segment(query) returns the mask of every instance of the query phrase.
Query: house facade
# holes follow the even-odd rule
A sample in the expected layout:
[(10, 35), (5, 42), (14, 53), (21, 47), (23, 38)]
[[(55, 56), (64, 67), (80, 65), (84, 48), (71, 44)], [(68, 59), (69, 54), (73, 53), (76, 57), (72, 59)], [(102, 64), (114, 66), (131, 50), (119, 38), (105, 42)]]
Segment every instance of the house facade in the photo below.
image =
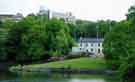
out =
[(77, 46), (76, 46), (72, 48), (72, 52), (76, 53), (77, 52), (84, 52), (89, 53), (95, 55), (103, 55), (102, 49), (103, 51), (102, 43), (103, 45), (103, 39), (101, 38), (80, 38), (77, 43)]

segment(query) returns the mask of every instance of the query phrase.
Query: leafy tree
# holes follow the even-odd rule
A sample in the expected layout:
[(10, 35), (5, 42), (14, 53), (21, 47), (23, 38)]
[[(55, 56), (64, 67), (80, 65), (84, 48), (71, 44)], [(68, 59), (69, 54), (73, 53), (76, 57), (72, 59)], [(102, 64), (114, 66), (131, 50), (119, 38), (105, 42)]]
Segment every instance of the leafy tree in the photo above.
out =
[[(107, 33), (108, 32), (111, 30), (111, 27), (112, 29), (117, 22), (116, 21), (106, 20), (108, 21), (100, 20), (96, 22), (89, 21), (77, 20), (76, 25), (75, 24), (76, 29), (75, 30), (77, 31), (73, 33), (76, 33), (77, 37), (77, 38), (82, 37), (89, 37), (96, 38), (94, 37), (104, 38), (104, 37)], [(74, 31), (74, 29), (72, 30)]]
[(55, 19), (53, 19), (49, 21), (46, 26), (46, 31), (48, 35), (48, 40), (47, 38), (48, 41), (46, 42), (49, 42), (47, 50), (50, 51), (47, 53), (57, 56), (64, 54), (67, 54), (71, 48), (73, 44), (73, 41), (71, 36), (70, 35), (69, 31), (69, 27), (62, 21)]
[(127, 41), (131, 38), (129, 38), (130, 34), (129, 25), (126, 21), (121, 21), (123, 22), (119, 22), (116, 26), (115, 24), (115, 27), (113, 27), (112, 31), (108, 33), (105, 37), (104, 43), (103, 47), (104, 45), (104, 51), (105, 57), (109, 62), (108, 61), (109, 65), (111, 65), (113, 69), (117, 69), (118, 68), (120, 64), (121, 58), (127, 56), (128, 54), (128, 50), (127, 52), (128, 48), (129, 45), (128, 44), (129, 42)]
[[(7, 60), (13, 60), (21, 63), (25, 61), (31, 61), (43, 59), (48, 59), (49, 56), (59, 56), (63, 55), (68, 54), (68, 53), (73, 45), (74, 40), (72, 38), (70, 34), (69, 28), (67, 24), (60, 20), (54, 19), (48, 20), (50, 21), (43, 20), (39, 20), (41, 19), (40, 16), (36, 15), (31, 15), (24, 18), (20, 21), (10, 26), (12, 27), (8, 28), (8, 33), (6, 37), (7, 39), (5, 42), (6, 51), (3, 52), (6, 52), (6, 56)], [(0, 49), (1, 51), (3, 48)]]
[[(37, 41), (40, 40), (40, 34), (42, 34), (42, 32), (40, 33), (39, 31), (41, 30), (42, 31), (44, 30), (40, 29), (40, 24), (39, 22), (41, 21), (37, 20), (36, 21), (36, 16), (29, 16), (25, 18), (24, 18), (20, 21), (13, 27), (9, 30), (8, 37), (7, 37), (8, 39), (6, 43), (7, 50), (8, 54), (8, 58), (13, 60), (22, 61), (28, 60), (39, 59), (41, 57), (41, 53), (42, 55), (44, 54), (40, 52), (44, 50), (45, 49), (39, 49), (43, 47), (41, 45), (43, 44), (39, 44), (41, 43)], [(29, 43), (30, 42), (32, 43)]]
[(76, 28), (77, 26), (79, 33), (78, 31), (78, 36), (81, 37), (96, 37), (97, 32), (96, 23), (94, 22), (88, 21), (84, 21), (78, 20), (76, 24), (77, 24)]
[(3, 26), (1, 27), (5, 29), (9, 29), (13, 27), (15, 27), (13, 26), (17, 23), (11, 20), (6, 20), (5, 22), (2, 22), (1, 26)]
[(121, 76), (123, 82), (133, 82), (135, 77), (134, 75), (135, 71), (135, 35), (134, 37), (135, 33), (134, 25), (135, 15), (134, 17), (135, 10), (134, 6), (131, 6), (127, 15), (127, 20), (123, 21), (120, 22), (116, 24), (113, 28), (111, 32), (107, 33), (106, 37), (105, 35), (104, 47), (104, 51), (105, 57), (110, 68), (115, 69), (117, 72), (118, 70), (118, 75), (120, 75), (120, 78)]
[(135, 6), (134, 5), (132, 6), (128, 9), (128, 12), (126, 16), (127, 16), (127, 20), (130, 21), (131, 25), (131, 26), (135, 27), (135, 23), (134, 25), (135, 19)]
[(111, 31), (111, 30), (117, 22), (116, 21), (106, 20), (108, 21), (101, 20), (99, 21), (97, 21), (97, 26), (98, 28), (97, 29), (99, 37), (104, 38), (104, 37), (107, 33)]
[(7, 56), (5, 43), (7, 40), (6, 36), (7, 38), (7, 33), (8, 33), (6, 29), (1, 28), (0, 31), (0, 61), (4, 61), (7, 60)]

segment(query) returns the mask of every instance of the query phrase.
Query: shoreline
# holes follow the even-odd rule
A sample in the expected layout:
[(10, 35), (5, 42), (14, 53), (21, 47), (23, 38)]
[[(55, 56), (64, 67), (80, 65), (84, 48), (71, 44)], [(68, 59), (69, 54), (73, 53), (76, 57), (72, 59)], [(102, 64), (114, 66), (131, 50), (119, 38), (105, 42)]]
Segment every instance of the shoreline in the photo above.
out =
[(114, 74), (114, 71), (106, 69), (81, 69), (83, 68), (79, 69), (65, 68), (36, 68), (32, 69), (20, 68), (15, 68), (9, 71), (14, 72), (38, 72), (51, 73), (58, 73), (71, 74), (105, 74), (110, 75)]
[(22, 65), (13, 66), (8, 70), (15, 72), (13, 71), (28, 72), (39, 72), (54, 73), (77, 73), (92, 74), (112, 74), (112, 71), (107, 69), (106, 66), (105, 60), (101, 58), (93, 58), (95, 59), (91, 58), (84, 57), (80, 58), (72, 59), (62, 61), (58, 61), (46, 63), (38, 64), (25, 65), (21, 66)]

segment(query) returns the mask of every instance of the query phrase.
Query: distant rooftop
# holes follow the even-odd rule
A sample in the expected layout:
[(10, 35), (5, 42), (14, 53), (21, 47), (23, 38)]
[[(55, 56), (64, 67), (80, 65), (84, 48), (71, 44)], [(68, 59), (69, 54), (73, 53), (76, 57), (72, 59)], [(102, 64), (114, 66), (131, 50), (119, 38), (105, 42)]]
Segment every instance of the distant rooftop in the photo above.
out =
[(0, 14), (0, 21), (12, 20), (16, 21), (16, 22), (20, 20), (23, 16), (21, 13), (16, 13), (18, 14)]
[(82, 42), (85, 43), (89, 42), (92, 43), (103, 42), (104, 39), (102, 38), (80, 38), (78, 42)]
[(7, 17), (11, 17), (15, 15), (9, 14), (0, 14), (0, 17), (5, 17), (6, 16)]

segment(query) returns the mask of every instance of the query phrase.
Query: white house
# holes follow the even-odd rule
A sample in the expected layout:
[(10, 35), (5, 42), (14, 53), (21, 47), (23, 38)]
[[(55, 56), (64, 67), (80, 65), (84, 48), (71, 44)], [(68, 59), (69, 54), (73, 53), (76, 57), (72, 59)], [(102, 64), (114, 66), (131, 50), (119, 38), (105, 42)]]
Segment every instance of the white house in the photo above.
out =
[(77, 43), (77, 46), (73, 47), (72, 50), (73, 53), (81, 52), (85, 52), (90, 53), (96, 55), (103, 55), (102, 49), (104, 48), (102, 47), (103, 39), (101, 38), (80, 38)]

